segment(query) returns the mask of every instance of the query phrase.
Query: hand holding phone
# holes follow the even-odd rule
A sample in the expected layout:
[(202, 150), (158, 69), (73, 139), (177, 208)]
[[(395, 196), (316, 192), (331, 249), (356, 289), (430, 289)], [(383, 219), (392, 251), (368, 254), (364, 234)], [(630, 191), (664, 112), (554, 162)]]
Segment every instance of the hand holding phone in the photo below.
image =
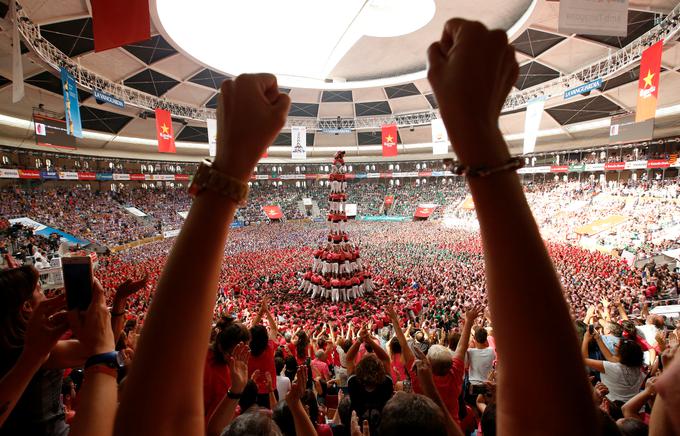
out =
[(93, 275), (92, 262), (90, 256), (80, 256), (78, 257), (66, 257), (62, 258), (62, 270), (67, 300), (67, 307), (69, 310), (76, 309), (83, 311), (87, 309), (92, 300), (93, 288)]

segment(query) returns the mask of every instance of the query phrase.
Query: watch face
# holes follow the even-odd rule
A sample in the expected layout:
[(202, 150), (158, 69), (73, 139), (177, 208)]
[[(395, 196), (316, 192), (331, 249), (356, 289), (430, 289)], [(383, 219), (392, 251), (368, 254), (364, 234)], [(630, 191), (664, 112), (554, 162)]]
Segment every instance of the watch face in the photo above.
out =
[(116, 362), (119, 367), (125, 366), (124, 365), (124, 359), (123, 354), (119, 351), (116, 356)]

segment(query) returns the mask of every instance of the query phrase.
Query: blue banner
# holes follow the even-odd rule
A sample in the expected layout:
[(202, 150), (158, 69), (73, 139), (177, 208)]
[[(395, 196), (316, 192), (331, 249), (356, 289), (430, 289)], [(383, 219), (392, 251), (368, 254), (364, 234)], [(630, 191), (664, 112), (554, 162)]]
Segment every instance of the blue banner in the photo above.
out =
[(59, 235), (60, 239), (66, 242), (71, 245), (75, 245), (86, 246), (90, 243), (88, 240), (80, 239), (72, 235), (66, 233), (60, 230), (55, 229), (50, 227), (45, 227), (42, 229), (33, 233), (46, 238), (49, 238), (51, 234), (55, 233)]
[(355, 176), (356, 179), (365, 179), (367, 178), (367, 174), (365, 173), (356, 173)]
[(234, 221), (230, 224), (230, 228), (240, 228), (244, 226), (242, 221)]
[(124, 101), (104, 92), (94, 88), (94, 96), (97, 102), (108, 103), (112, 105), (116, 106), (122, 109), (125, 105)]
[(111, 173), (96, 173), (96, 180), (101, 181), (109, 181), (113, 180), (113, 174)]
[(58, 178), (58, 173), (55, 171), (40, 171), (40, 178), (44, 180), (57, 180)]
[(76, 137), (82, 138), (82, 131), (81, 118), (79, 109), (78, 92), (75, 80), (68, 72), (65, 68), (61, 67), (61, 82), (64, 100), (65, 117), (67, 132), (69, 134)]
[(593, 90), (601, 88), (603, 82), (601, 78), (599, 78), (583, 85), (568, 89), (564, 94), (564, 98), (565, 100), (574, 96), (584, 94)]

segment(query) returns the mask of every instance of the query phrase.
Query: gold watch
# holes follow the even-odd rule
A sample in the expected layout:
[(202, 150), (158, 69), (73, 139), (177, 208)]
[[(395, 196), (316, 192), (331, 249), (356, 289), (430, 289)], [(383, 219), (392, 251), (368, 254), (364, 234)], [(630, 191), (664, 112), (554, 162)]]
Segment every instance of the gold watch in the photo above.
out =
[(247, 183), (236, 179), (220, 172), (214, 168), (210, 160), (204, 159), (199, 166), (188, 189), (188, 193), (194, 197), (206, 189), (217, 193), (237, 203), (239, 207), (245, 206), (247, 200), (249, 189)]

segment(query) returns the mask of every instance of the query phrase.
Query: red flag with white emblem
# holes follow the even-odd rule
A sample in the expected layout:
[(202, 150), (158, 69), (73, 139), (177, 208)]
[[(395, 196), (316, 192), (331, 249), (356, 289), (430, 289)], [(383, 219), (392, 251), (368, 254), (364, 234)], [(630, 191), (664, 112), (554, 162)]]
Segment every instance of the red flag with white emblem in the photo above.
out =
[(271, 220), (280, 220), (283, 216), (283, 214), (281, 208), (277, 205), (268, 205), (263, 207), (263, 210), (266, 216)]
[(640, 122), (655, 118), (659, 90), (661, 61), (663, 50), (663, 41), (659, 41), (645, 50), (642, 55), (640, 66), (638, 93), (636, 116), (636, 122)]
[(159, 109), (155, 109), (156, 121), (156, 125), (158, 145), (158, 151), (164, 153), (176, 153), (171, 115), (169, 111)]
[(382, 153), (383, 157), (392, 157), (398, 155), (397, 144), (397, 140), (398, 136), (397, 131), (397, 124), (391, 124), (382, 126)]

